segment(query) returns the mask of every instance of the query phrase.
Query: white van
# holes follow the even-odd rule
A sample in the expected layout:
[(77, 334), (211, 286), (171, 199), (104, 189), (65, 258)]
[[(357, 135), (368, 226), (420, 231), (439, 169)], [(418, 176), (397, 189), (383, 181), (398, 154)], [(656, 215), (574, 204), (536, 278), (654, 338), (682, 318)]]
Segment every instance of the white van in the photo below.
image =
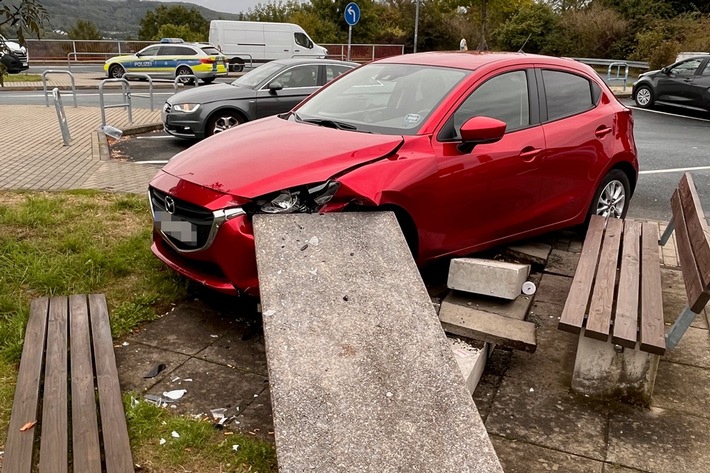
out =
[(315, 44), (302, 28), (298, 25), (290, 23), (214, 20), (210, 22), (209, 43), (218, 47), (227, 58), (229, 66), (229, 70), (238, 72), (244, 69), (245, 65), (254, 67), (271, 60), (301, 56), (317, 58), (324, 58), (327, 54), (327, 49)]

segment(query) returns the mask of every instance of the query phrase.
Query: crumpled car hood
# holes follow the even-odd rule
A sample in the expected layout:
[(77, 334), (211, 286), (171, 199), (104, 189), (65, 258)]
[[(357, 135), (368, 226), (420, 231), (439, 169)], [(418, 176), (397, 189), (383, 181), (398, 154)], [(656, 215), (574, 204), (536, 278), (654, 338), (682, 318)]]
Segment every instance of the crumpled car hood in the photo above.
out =
[(236, 196), (251, 198), (299, 185), (322, 182), (341, 172), (388, 156), (403, 142), (403, 137), (398, 135), (383, 135), (362, 133), (288, 121), (277, 117), (270, 117), (233, 128), (202, 141), (175, 156), (162, 170), (166, 173), (201, 186)]

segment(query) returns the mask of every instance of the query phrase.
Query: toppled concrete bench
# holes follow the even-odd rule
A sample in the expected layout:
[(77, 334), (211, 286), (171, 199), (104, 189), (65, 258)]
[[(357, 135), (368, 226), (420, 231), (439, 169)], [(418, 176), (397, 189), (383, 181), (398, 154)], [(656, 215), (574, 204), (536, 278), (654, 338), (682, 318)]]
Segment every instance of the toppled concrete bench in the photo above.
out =
[(373, 471), (503, 472), (484, 426), (463, 379), (394, 214), (384, 213), (258, 215), (253, 219), (278, 463), (282, 471), (352, 472)]

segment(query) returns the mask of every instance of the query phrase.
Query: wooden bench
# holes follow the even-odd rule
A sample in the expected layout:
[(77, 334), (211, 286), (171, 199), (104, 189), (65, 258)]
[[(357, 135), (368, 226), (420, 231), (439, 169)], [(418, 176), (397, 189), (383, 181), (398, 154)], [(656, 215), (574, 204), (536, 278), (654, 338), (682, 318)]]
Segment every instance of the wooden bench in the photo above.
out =
[(119, 384), (105, 297), (101, 294), (37, 298), (32, 301), (27, 326), (5, 451), (3, 471), (10, 473), (22, 473), (34, 471), (67, 472), (70, 466), (73, 472), (134, 472), (133, 464)]
[[(632, 220), (606, 219), (599, 216), (592, 216), (572, 285), (557, 328), (580, 335), (572, 384), (573, 390), (589, 395), (618, 397), (636, 403), (648, 404), (652, 393), (659, 357), (665, 354), (667, 348), (675, 347), (697, 314), (705, 307), (710, 295), (710, 234), (691, 175), (685, 173), (671, 199), (673, 217), (659, 243), (657, 224)], [(667, 334), (665, 334), (660, 268), (659, 244), (665, 245), (674, 229), (682, 273), (689, 302)]]

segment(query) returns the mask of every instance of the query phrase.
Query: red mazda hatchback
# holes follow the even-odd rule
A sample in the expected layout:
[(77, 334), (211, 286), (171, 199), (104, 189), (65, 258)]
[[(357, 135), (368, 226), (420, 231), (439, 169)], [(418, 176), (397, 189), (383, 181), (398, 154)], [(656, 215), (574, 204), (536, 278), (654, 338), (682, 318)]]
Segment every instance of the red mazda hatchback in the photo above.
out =
[(380, 209), (394, 211), (418, 263), (445, 256), (467, 254), (517, 239), (584, 223), (590, 214), (624, 217), (637, 179), (638, 168), (631, 111), (620, 103), (592, 69), (573, 60), (514, 53), (440, 52), (398, 56), (370, 63), (345, 74), (284, 115), (253, 121), (205, 140), (174, 157), (152, 180), (149, 191), (154, 221), (153, 253), (170, 267), (201, 284), (226, 293), (258, 293), (258, 286), (251, 218), (257, 213), (326, 212)]

